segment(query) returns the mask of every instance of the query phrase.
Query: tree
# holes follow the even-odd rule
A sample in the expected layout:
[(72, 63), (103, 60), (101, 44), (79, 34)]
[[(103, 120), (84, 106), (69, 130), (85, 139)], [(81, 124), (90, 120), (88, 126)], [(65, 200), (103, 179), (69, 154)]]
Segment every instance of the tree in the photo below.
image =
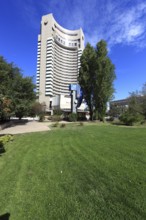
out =
[(13, 99), (15, 110), (15, 115), (20, 119), (24, 116), (25, 116), (29, 115), (30, 109), (31, 111), (31, 106), (34, 101), (36, 97), (35, 96), (34, 88), (35, 88), (34, 84), (32, 82), (32, 78), (30, 77), (22, 77), (21, 75), (17, 75), (14, 82), (13, 86), (15, 89), (13, 91)]
[(141, 105), (144, 117), (146, 120), (146, 83), (145, 83), (142, 88), (141, 95), (142, 93), (142, 101)]
[(94, 87), (95, 74), (96, 62), (96, 54), (94, 49), (88, 42), (85, 48), (81, 57), (81, 66), (79, 74), (78, 80), (83, 92), (84, 96), (85, 99), (89, 108), (90, 116), (90, 120), (93, 120), (93, 116), (94, 106), (95, 106), (93, 93)]
[(110, 59), (107, 55), (107, 45), (105, 41), (103, 40), (102, 40), (97, 44), (96, 51), (96, 69), (95, 74), (94, 89), (94, 93), (95, 107), (97, 111), (98, 115), (98, 119), (103, 121), (106, 111), (107, 106), (107, 102), (111, 100), (113, 96), (114, 91), (113, 82), (116, 77), (115, 72), (115, 67), (112, 63)]
[(115, 68), (110, 59), (107, 55), (107, 46), (105, 41), (101, 40), (97, 45), (96, 49), (95, 49), (88, 43), (85, 48), (81, 57), (81, 66), (78, 79), (79, 83), (81, 87), (90, 112), (90, 120), (94, 119), (93, 118), (93, 114), (96, 110), (98, 114), (98, 116), (99, 120), (104, 120), (104, 115), (105, 117), (107, 103), (112, 97), (114, 90), (113, 86), (113, 82), (115, 78)]
[(35, 94), (34, 90), (35, 86), (32, 81), (32, 77), (23, 77), (20, 69), (12, 63), (7, 63), (5, 59), (2, 57), (0, 57), (0, 108), (0, 120), (4, 120), (8, 117), (10, 117), (12, 113), (19, 117), (21, 119), (23, 116), (28, 114), (31, 104), (35, 99)]
[(124, 106), (118, 106), (114, 104), (110, 106), (110, 110), (109, 110), (108, 114), (111, 118), (112, 119), (114, 120), (114, 118), (117, 118), (121, 115), (126, 111), (126, 107)]
[(44, 103), (35, 102), (33, 103), (32, 103), (30, 111), (30, 115), (33, 117), (37, 115), (38, 116), (39, 116), (45, 113), (45, 110)]
[(143, 122), (144, 119), (146, 115), (145, 116), (146, 111), (144, 110), (146, 110), (145, 106), (146, 102), (145, 95), (141, 95), (143, 90), (139, 92), (136, 92), (138, 91), (130, 93), (130, 97), (127, 99), (129, 100), (128, 107), (124, 113), (118, 118), (127, 125), (132, 125), (136, 122)]

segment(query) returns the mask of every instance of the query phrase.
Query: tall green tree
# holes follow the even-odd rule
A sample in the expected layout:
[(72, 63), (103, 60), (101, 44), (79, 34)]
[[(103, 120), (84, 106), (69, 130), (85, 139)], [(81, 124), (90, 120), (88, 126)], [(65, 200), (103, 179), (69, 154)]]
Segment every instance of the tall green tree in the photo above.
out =
[(93, 118), (94, 106), (95, 108), (94, 98), (93, 94), (94, 88), (95, 72), (96, 62), (96, 54), (94, 49), (88, 42), (85, 48), (81, 57), (81, 66), (79, 74), (78, 80), (83, 92), (84, 96), (85, 99), (89, 108), (90, 116), (90, 120), (94, 119)]
[(78, 79), (80, 85), (84, 94), (84, 97), (86, 101), (89, 108), (90, 114), (90, 120), (94, 119), (93, 118), (93, 114), (96, 110), (97, 111), (99, 120), (104, 120), (104, 115), (105, 117), (107, 103), (112, 97), (114, 91), (113, 82), (115, 78), (115, 68), (110, 59), (107, 55), (107, 46), (105, 41), (101, 40), (97, 45), (95, 49), (88, 43), (85, 48), (81, 57), (81, 66)]
[(98, 115), (98, 119), (103, 121), (106, 112), (107, 106), (107, 102), (108, 102), (112, 99), (114, 91), (114, 88), (113, 83), (116, 77), (115, 72), (115, 67), (112, 63), (111, 59), (108, 56), (107, 45), (105, 41), (103, 40), (101, 40), (98, 44), (97, 42), (96, 53), (96, 67), (95, 74), (94, 89), (94, 93), (95, 107), (97, 111)]

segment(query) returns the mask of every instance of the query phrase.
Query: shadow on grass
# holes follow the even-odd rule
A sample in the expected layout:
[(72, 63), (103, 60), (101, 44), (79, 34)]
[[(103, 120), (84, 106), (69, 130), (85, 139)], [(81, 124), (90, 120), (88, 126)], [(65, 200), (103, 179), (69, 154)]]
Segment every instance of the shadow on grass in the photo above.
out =
[(4, 152), (5, 154), (5, 150), (4, 146), (1, 147), (0, 145), (0, 155), (1, 157)]
[(4, 214), (0, 216), (0, 220), (9, 220), (10, 214), (11, 213), (7, 213), (5, 214)]

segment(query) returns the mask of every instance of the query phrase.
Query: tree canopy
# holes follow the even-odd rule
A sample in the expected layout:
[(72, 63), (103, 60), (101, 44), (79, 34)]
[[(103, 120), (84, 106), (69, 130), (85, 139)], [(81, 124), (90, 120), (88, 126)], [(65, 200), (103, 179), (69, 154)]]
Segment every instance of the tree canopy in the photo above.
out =
[(84, 96), (85, 99), (89, 108), (90, 114), (90, 119), (92, 120), (94, 108), (95, 104), (93, 95), (94, 89), (94, 81), (96, 65), (96, 54), (94, 49), (88, 42), (81, 57), (81, 66), (79, 74), (78, 80), (83, 92)]
[(81, 57), (81, 66), (78, 79), (80, 85), (83, 91), (85, 99), (89, 108), (90, 114), (90, 118), (92, 121), (93, 117), (93, 113), (97, 112), (98, 118), (98, 119), (103, 120), (105, 115), (106, 111), (107, 102), (112, 98), (114, 90), (113, 83), (114, 80), (116, 76), (115, 75), (115, 67), (110, 59), (107, 54), (108, 54), (107, 50), (107, 46), (106, 41), (102, 40), (98, 43), (97, 42), (96, 48), (94, 48), (88, 43), (85, 48)]
[(19, 117), (20, 118), (24, 116), (24, 115), (28, 115), (28, 113), (30, 110), (31, 103), (35, 100), (36, 96), (35, 95), (35, 90), (34, 92), (35, 85), (34, 85), (31, 77), (23, 77), (23, 76), (20, 69), (12, 63), (8, 63), (3, 57), (0, 57), (0, 120), (5, 120), (11, 116), (11, 115), (15, 115)]

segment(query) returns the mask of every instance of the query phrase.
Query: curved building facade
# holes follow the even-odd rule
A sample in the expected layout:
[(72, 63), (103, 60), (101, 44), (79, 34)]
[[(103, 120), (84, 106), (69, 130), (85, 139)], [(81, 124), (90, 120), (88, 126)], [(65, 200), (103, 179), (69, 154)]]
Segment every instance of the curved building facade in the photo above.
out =
[(37, 77), (36, 81), (37, 91), (39, 98), (39, 102), (41, 103), (45, 102), (47, 109), (51, 108), (53, 106), (57, 106), (59, 102), (59, 97), (62, 96), (69, 98), (70, 93), (69, 88), (69, 84), (77, 84), (77, 78), (79, 73), (80, 63), (80, 58), (82, 54), (84, 47), (84, 35), (82, 29), (76, 30), (68, 30), (60, 26), (55, 20), (52, 14), (49, 14), (42, 17), (41, 26), (41, 32), (38, 38), (38, 42), (37, 65)]

